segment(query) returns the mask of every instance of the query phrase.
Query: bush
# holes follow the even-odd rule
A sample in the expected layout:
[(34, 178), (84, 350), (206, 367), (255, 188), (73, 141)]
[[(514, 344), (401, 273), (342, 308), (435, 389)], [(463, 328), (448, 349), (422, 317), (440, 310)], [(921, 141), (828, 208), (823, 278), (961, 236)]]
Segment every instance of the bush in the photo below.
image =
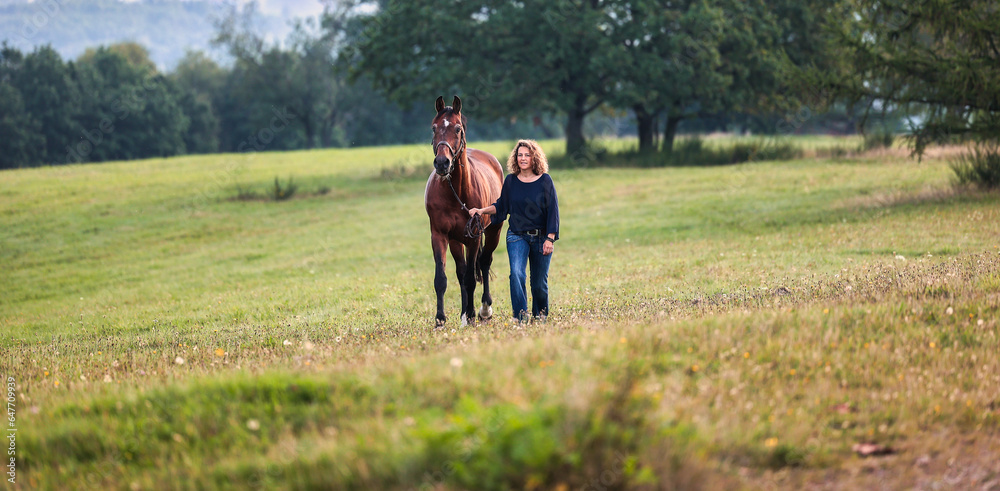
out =
[(745, 142), (738, 142), (734, 144), (730, 152), (730, 163), (739, 163), (757, 161), (784, 160), (792, 160), (803, 156), (802, 148), (787, 141), (758, 139)]
[(862, 147), (862, 151), (885, 148), (891, 148), (895, 139), (895, 135), (886, 129), (881, 129), (871, 133), (865, 133)]
[(958, 185), (973, 185), (981, 188), (990, 189), (1000, 188), (1000, 142), (995, 141), (981, 143), (974, 145), (971, 150), (962, 154), (956, 161), (952, 162), (950, 166), (956, 176)]
[(293, 181), (291, 177), (289, 177), (287, 183), (283, 186), (278, 177), (276, 176), (274, 180), (274, 186), (271, 194), (271, 198), (276, 201), (281, 201), (289, 199), (297, 192), (297, 186)]
[(697, 136), (693, 136), (676, 142), (672, 151), (667, 156), (667, 164), (680, 166), (687, 165), (707, 166), (714, 165), (723, 165), (730, 162), (725, 150), (711, 149), (704, 144), (704, 140)]
[(235, 186), (235, 195), (234, 199), (238, 201), (248, 201), (257, 200), (261, 198), (261, 196), (249, 186), (238, 182)]

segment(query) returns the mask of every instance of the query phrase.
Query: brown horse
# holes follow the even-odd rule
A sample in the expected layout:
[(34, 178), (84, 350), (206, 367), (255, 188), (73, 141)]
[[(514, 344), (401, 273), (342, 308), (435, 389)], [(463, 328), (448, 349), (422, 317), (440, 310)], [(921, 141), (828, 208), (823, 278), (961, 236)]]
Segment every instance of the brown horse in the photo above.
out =
[(475, 315), (474, 296), (477, 280), (483, 283), (482, 305), (478, 317), (484, 320), (492, 316), (492, 299), (489, 286), (489, 275), (493, 253), (499, 242), (503, 220), (491, 220), (491, 216), (483, 216), (483, 240), (468, 237), (465, 230), (469, 220), (468, 209), (489, 206), (499, 198), (504, 176), (503, 168), (494, 156), (486, 152), (466, 147), (466, 118), (461, 114), (462, 100), (456, 95), (452, 106), (445, 106), (443, 97), (438, 97), (435, 103), (436, 115), (432, 123), (434, 157), (434, 170), (429, 177), (425, 190), (425, 207), (430, 220), (432, 249), (436, 267), (434, 283), (437, 297), (436, 326), (443, 326), (446, 320), (443, 304), (447, 283), (445, 271), (446, 250), (449, 248), (456, 263), (456, 273), (461, 287), (462, 301), (462, 324), (466, 325)]

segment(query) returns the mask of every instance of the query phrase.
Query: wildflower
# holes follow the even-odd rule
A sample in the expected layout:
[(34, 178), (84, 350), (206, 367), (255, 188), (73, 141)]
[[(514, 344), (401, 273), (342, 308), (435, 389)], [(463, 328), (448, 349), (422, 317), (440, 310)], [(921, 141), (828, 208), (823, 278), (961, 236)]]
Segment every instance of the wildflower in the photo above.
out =
[(254, 419), (251, 419), (246, 422), (246, 427), (252, 431), (258, 431), (260, 427), (260, 424), (258, 420)]
[(743, 356), (746, 359), (748, 359), (750, 356), (749, 352), (745, 352)]
[(54, 386), (58, 387), (60, 383), (57, 379), (55, 382), (54, 380)]
[(796, 370), (795, 369), (791, 369), (789, 373), (790, 373), (790, 375), (794, 376), (796, 374)]
[(285, 346), (288, 346), (292, 345), (292, 342), (286, 339), (287, 340), (284, 340), (282, 344)]
[(934, 348), (936, 347), (936, 343), (934, 342), (930, 342), (929, 345), (929, 347), (933, 349)]
[(694, 365), (692, 365), (691, 370), (693, 372), (697, 372), (699, 370), (699, 366), (696, 364)]
[(769, 448), (773, 448), (777, 446), (778, 442), (777, 438), (772, 437), (765, 440), (765, 446)]
[(460, 368), (464, 365), (462, 359), (456, 357), (452, 357), (450, 361), (450, 365), (454, 368)]
[(225, 351), (221, 348), (217, 348), (215, 351), (215, 355), (219, 357), (221, 357), (225, 355)]
[(948, 307), (945, 312), (947, 316), (948, 315), (952, 315), (954, 313), (954, 309), (952, 307)]
[(179, 356), (174, 359), (175, 364), (182, 365), (186, 362), (185, 361), (182, 357)]
[(621, 337), (619, 341), (620, 343), (625, 344), (627, 341), (628, 340), (624, 337)]

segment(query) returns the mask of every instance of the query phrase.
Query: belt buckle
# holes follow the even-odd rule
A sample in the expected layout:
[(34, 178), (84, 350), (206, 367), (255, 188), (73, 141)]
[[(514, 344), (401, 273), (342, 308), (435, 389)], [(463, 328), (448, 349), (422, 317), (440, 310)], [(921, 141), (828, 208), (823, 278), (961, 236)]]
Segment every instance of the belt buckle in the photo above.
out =
[(540, 230), (538, 229), (535, 229), (527, 231), (527, 235), (536, 237), (540, 235)]

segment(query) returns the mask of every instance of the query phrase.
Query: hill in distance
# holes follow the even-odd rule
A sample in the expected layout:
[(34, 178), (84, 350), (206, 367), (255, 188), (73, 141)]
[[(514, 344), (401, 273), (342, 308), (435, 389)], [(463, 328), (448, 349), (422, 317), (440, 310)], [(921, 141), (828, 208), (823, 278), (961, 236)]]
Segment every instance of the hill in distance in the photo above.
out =
[[(220, 17), (231, 3), (218, 0), (148, 0), (132, 1), (110, 0), (0, 0), (0, 39), (24, 52), (30, 52), (37, 46), (51, 44), (64, 58), (75, 59), (88, 48), (125, 41), (137, 42), (148, 48), (153, 60), (161, 70), (171, 70), (188, 49), (212, 52), (210, 41), (215, 33), (213, 20)], [(268, 0), (258, 3), (257, 29), (271, 42), (284, 40), (291, 29), (290, 23), (295, 19), (315, 16), (322, 13), (322, 4), (317, 0), (298, 0), (286, 1)]]

